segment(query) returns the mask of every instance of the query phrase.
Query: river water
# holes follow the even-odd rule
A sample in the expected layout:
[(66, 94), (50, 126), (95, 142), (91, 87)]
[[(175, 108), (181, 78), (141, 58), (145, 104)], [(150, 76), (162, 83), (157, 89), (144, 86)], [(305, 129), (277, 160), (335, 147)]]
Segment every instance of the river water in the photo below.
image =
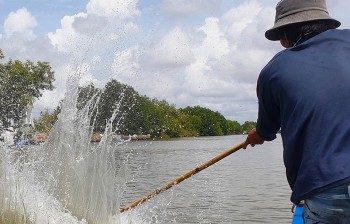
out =
[[(204, 170), (172, 188), (156, 196), (148, 202), (141, 205), (137, 208), (122, 214), (122, 223), (228, 223), (291, 223), (292, 216), (291, 209), (292, 204), (289, 200), (291, 192), (285, 177), (282, 155), (282, 141), (279, 136), (275, 141), (244, 150), (240, 150)], [(151, 141), (131, 142), (117, 146), (117, 151), (128, 154), (127, 166), (129, 180), (126, 185), (121, 204), (128, 204), (142, 197), (200, 165), (243, 141), (246, 136), (227, 136), (223, 137), (208, 137), (184, 138), (168, 141)]]
[[(89, 223), (108, 224), (159, 224), (178, 223), (184, 224), (245, 223), (291, 223), (291, 204), (289, 200), (290, 192), (285, 176), (285, 172), (282, 160), (282, 142), (280, 136), (276, 140), (256, 147), (237, 151), (224, 159), (137, 207), (121, 214), (117, 213), (117, 209), (137, 200), (238, 144), (244, 140), (246, 136), (236, 136), (183, 138), (165, 141), (143, 141), (127, 142), (122, 144), (107, 141), (91, 146), (78, 142), (76, 137), (72, 142), (67, 137), (51, 140), (51, 145), (30, 147), (21, 151), (11, 151), (2, 155), (0, 160), (1, 170), (0, 176), (2, 183), (0, 187), (0, 223), (9, 224), (36, 223), (85, 224)], [(60, 150), (54, 157), (51, 149)]]
[(235, 136), (182, 138), (165, 141), (137, 141), (120, 144), (112, 139), (112, 123), (119, 111), (118, 103), (114, 113), (107, 125), (101, 141), (95, 144), (90, 141), (92, 130), (90, 123), (93, 116), (95, 98), (91, 99), (85, 108), (77, 110), (74, 103), (78, 92), (76, 81), (73, 76), (71, 85), (62, 104), (62, 111), (47, 141), (41, 146), (32, 146), (22, 149), (12, 149), (2, 146), (0, 152), (0, 223), (13, 224), (45, 224), (49, 223), (70, 224), (159, 224), (178, 223), (185, 224), (198, 223), (202, 224), (227, 223), (291, 223), (291, 204), (289, 200), (290, 190), (285, 178), (285, 171), (282, 161), (282, 142), (279, 136), (275, 141), (244, 150), (240, 150), (145, 203), (129, 211), (119, 214), (119, 208), (129, 204), (213, 158), (243, 141), (246, 136), (240, 135)]

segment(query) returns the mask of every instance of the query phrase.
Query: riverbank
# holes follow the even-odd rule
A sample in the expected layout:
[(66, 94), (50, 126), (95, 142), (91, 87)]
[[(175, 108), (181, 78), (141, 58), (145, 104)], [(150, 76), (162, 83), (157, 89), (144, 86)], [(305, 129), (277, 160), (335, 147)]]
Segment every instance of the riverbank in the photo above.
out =
[[(149, 140), (151, 139), (151, 135), (150, 134), (144, 135), (139, 135), (133, 134), (135, 135), (112, 135), (112, 139), (116, 141), (122, 142), (123, 141), (127, 141), (144, 140)], [(102, 138), (103, 135), (100, 133), (94, 133), (91, 137), (91, 141), (94, 142), (100, 142)]]
[[(145, 140), (149, 140), (151, 139), (151, 135), (150, 134), (144, 135), (138, 135), (134, 134), (136, 135), (113, 135), (112, 138), (113, 140), (118, 141), (128, 141)], [(45, 133), (36, 133), (28, 138), (30, 144), (39, 144), (44, 142), (48, 140), (49, 134)], [(91, 137), (91, 142), (100, 142), (102, 138), (103, 134), (101, 133), (93, 133)]]

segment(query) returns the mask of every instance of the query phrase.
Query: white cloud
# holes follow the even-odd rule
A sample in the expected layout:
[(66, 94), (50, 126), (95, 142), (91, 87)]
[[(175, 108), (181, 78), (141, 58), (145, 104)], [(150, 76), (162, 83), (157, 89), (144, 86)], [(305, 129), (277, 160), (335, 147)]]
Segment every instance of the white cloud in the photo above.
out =
[[(37, 108), (56, 107), (65, 90), (65, 83), (69, 75), (76, 73), (81, 75), (81, 84), (92, 82), (99, 87), (112, 78), (132, 86), (143, 95), (153, 98), (163, 99), (180, 107), (199, 105), (208, 107), (223, 114), (228, 118), (241, 121), (255, 119), (257, 108), (255, 89), (257, 76), (264, 65), (278, 49), (278, 44), (268, 42), (264, 37), (264, 31), (273, 24), (274, 7), (266, 7), (255, 0), (247, 1), (228, 9), (220, 15), (214, 5), (219, 4), (215, 1), (202, 1), (168, 0), (164, 3), (169, 13), (174, 16), (182, 15), (184, 20), (177, 20), (176, 25), (163, 24), (155, 14), (155, 20), (160, 23), (156, 26), (151, 17), (143, 18), (136, 1), (108, 0), (91, 0), (86, 7), (88, 11), (64, 16), (61, 21), (61, 26), (52, 32), (48, 33), (46, 37), (25, 42), (12, 36), (5, 40), (3, 36), (0, 42), (5, 54), (31, 60), (40, 60), (49, 61), (55, 72), (56, 80), (54, 84), (57, 88), (51, 93), (46, 92), (43, 98), (35, 104)], [(202, 17), (193, 25), (191, 20), (186, 19), (185, 14), (203, 13), (210, 16)], [(25, 30), (30, 30), (34, 27), (27, 25)], [(212, 14), (211, 10), (215, 11), (216, 15)], [(175, 8), (169, 7), (176, 4)]]
[[(271, 13), (275, 9), (264, 7), (253, 0), (230, 9), (219, 18), (215, 17), (209, 17), (204, 20), (202, 25), (197, 28), (185, 31), (179, 27), (174, 28), (159, 39), (152, 39), (152, 44), (139, 46), (131, 50), (120, 52), (114, 60), (114, 70), (121, 81), (128, 83), (147, 96), (163, 99), (180, 107), (199, 105), (208, 107), (221, 112), (230, 119), (242, 120), (248, 117), (256, 118), (257, 108), (256, 95), (255, 91), (257, 78), (260, 71), (267, 62), (279, 48), (275, 43), (268, 42), (264, 37), (264, 32), (272, 23)], [(234, 112), (237, 108), (246, 112), (244, 115)]]
[(91, 0), (87, 5), (87, 12), (78, 13), (72, 16), (65, 16), (61, 21), (61, 27), (54, 32), (50, 32), (48, 36), (52, 43), (57, 47), (59, 51), (74, 53), (74, 57), (81, 57), (85, 59), (87, 54), (92, 54), (91, 57), (95, 56), (106, 50), (111, 50), (111, 45), (115, 45), (115, 41), (124, 41), (123, 38), (134, 32), (139, 28), (130, 20), (134, 17), (140, 14), (137, 8), (137, 0)]
[[(195, 102), (204, 105), (209, 105), (211, 109), (220, 111), (226, 103), (230, 104), (232, 108), (238, 107), (240, 103), (249, 109), (250, 116), (255, 116), (256, 110), (256, 100), (255, 87), (258, 74), (267, 61), (272, 57), (276, 50), (266, 48), (268, 44), (263, 35), (266, 26), (261, 26), (262, 23), (270, 22), (270, 16), (266, 11), (270, 12), (271, 8), (264, 8), (255, 1), (251, 1), (235, 8), (230, 9), (223, 15), (221, 19), (213, 17), (207, 18), (204, 25), (196, 30), (204, 35), (204, 37), (194, 34), (197, 39), (192, 41), (198, 44), (192, 46), (195, 57), (195, 61), (185, 69), (185, 74), (184, 85), (187, 92), (187, 103), (190, 98), (197, 98)], [(229, 116), (232, 119), (237, 119), (232, 116), (233, 112), (225, 111), (225, 116)], [(242, 104), (243, 100), (247, 102)], [(182, 104), (186, 104), (185, 100)]]
[(116, 53), (114, 59), (112, 66), (113, 76), (113, 78), (121, 81), (122, 82), (130, 84), (137, 80), (137, 75), (140, 68), (138, 61), (139, 55), (139, 51), (137, 47), (136, 47), (121, 51)]
[(205, 37), (200, 47), (195, 50), (196, 54), (196, 57), (200, 59), (201, 60), (208, 60), (212, 59), (217, 60), (229, 52), (229, 44), (226, 38), (224, 33), (220, 30), (219, 24), (219, 20), (220, 19), (211, 17), (212, 18), (207, 18), (205, 21), (205, 25), (197, 29), (198, 32), (203, 32), (205, 36)]
[[(61, 27), (57, 28), (54, 32), (49, 32), (44, 43), (51, 45), (46, 49), (53, 49), (58, 58), (48, 58), (55, 72), (55, 80), (54, 84), (56, 88), (52, 92), (45, 91), (43, 97), (38, 100), (35, 104), (34, 112), (38, 115), (38, 111), (44, 108), (57, 106), (59, 101), (63, 98), (66, 90), (66, 81), (70, 75), (80, 75), (80, 85), (84, 85), (92, 82), (96, 86), (101, 88), (113, 75), (112, 66), (114, 52), (120, 49), (128, 49), (130, 37), (139, 27), (131, 21), (131, 17), (139, 15), (135, 1), (101, 1), (91, 0), (87, 6), (87, 12), (81, 12), (74, 15), (66, 15), (61, 20)], [(19, 52), (21, 50), (23, 54), (29, 51), (28, 44), (19, 43), (12, 52)], [(44, 57), (48, 50), (43, 50), (42, 56)], [(18, 49), (23, 46), (27, 46), (24, 49)], [(30, 61), (35, 59), (29, 57)]]
[(137, 0), (90, 0), (90, 1), (87, 5), (87, 12), (88, 14), (92, 14), (104, 17), (118, 17), (122, 19), (133, 17), (137, 15), (141, 12), (137, 9)]
[(209, 0), (190, 0), (192, 1), (184, 0), (166, 0), (161, 4), (161, 9), (164, 11), (165, 15), (171, 18), (175, 18), (182, 19), (188, 17), (193, 17), (199, 14), (207, 14), (205, 15), (211, 14), (218, 11), (221, 3), (221, 0), (217, 0), (213, 1)]
[[(115, 4), (120, 1), (110, 1), (111, 5), (106, 5), (107, 1), (101, 1), (91, 0), (87, 6), (88, 12), (81, 12), (71, 16), (64, 16), (61, 22), (61, 27), (52, 32), (47, 35), (50, 40), (52, 45), (60, 52), (66, 55), (65, 60), (62, 60), (60, 65), (55, 68), (58, 72), (60, 77), (55, 84), (62, 87), (61, 91), (65, 89), (63, 84), (69, 75), (77, 73), (81, 76), (80, 84), (82, 85), (93, 82), (97, 87), (102, 87), (105, 82), (110, 79), (113, 73), (112, 68), (114, 52), (120, 49), (126, 49), (128, 46), (129, 36), (139, 28), (131, 21), (129, 21), (131, 15), (137, 15), (136, 11), (127, 13), (129, 16), (126, 16), (127, 10), (132, 10), (134, 6), (134, 2), (130, 1), (124, 1), (122, 5)], [(115, 14), (107, 10), (117, 10), (117, 6), (126, 10), (119, 11), (119, 19)], [(93, 10), (100, 11), (97, 13)]]
[[(251, 28), (252, 23), (257, 22), (257, 19), (259, 14), (263, 9), (261, 5), (255, 0), (251, 0), (251, 1), (246, 2), (236, 8), (233, 8), (226, 12), (224, 16), (223, 15), (223, 20), (227, 27), (226, 26), (227, 31), (226, 31), (230, 40), (234, 43), (236, 43), (240, 41), (242, 37), (242, 33), (245, 29), (250, 28)], [(269, 16), (272, 21), (272, 18), (269, 14)], [(271, 24), (273, 23), (268, 23)]]
[(189, 64), (193, 61), (193, 57), (192, 46), (190, 42), (190, 37), (178, 27), (177, 27), (170, 31), (162, 37), (162, 39), (158, 40), (147, 49), (144, 50), (140, 63), (145, 67), (152, 67), (156, 66), (157, 68), (166, 67), (170, 68), (182, 67)]
[(65, 16), (61, 21), (61, 28), (57, 29), (54, 33), (52, 32), (48, 33), (48, 37), (51, 41), (52, 44), (57, 47), (58, 50), (64, 52), (69, 52), (76, 48), (77, 43), (81, 41), (82, 41), (73, 26), (74, 21), (78, 18), (86, 18), (88, 14), (82, 13), (80, 13), (73, 16)]
[(4, 28), (5, 34), (8, 38), (9, 37), (16, 34), (17, 35), (21, 36), (23, 39), (27, 40), (31, 40), (35, 38), (35, 36), (33, 30), (37, 25), (37, 21), (36, 20), (26, 8), (22, 8), (20, 9), (19, 9), (15, 12), (11, 12), (6, 19), (4, 23)]

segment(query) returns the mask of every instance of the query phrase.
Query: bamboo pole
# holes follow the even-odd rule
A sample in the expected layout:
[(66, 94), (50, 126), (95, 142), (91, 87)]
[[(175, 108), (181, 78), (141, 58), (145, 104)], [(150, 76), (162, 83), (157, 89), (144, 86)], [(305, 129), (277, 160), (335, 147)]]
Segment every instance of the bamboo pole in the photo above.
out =
[(121, 214), (122, 213), (141, 204), (146, 201), (152, 198), (158, 194), (165, 191), (187, 179), (204, 169), (212, 165), (226, 157), (231, 154), (237, 151), (243, 147), (244, 142), (241, 143), (226, 151), (210, 160), (203, 164), (188, 172), (172, 181), (168, 183), (162, 187), (155, 190), (146, 196), (132, 203), (125, 207), (120, 209)]

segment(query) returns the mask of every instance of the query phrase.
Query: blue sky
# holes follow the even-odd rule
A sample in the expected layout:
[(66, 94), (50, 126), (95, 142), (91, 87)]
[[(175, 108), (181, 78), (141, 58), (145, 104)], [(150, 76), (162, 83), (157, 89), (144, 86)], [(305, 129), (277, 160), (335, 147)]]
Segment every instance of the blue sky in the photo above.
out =
[(73, 15), (77, 13), (85, 10), (86, 5), (88, 1), (84, 0), (73, 0), (75, 1), (67, 0), (52, 0), (54, 1), (46, 0), (2, 0), (0, 4), (0, 17), (1, 21), (4, 21), (10, 12), (13, 12), (23, 7), (27, 8), (40, 24), (34, 29), (38, 35), (44, 35), (49, 31), (53, 30), (60, 26), (60, 21), (64, 15)]
[[(257, 119), (257, 103), (255, 91), (256, 80), (260, 71), (272, 56), (282, 49), (278, 43), (267, 41), (264, 37), (264, 32), (273, 25), (275, 6), (278, 0), (151, 0), (5, 0), (0, 0), (0, 47), (7, 58), (37, 61), (48, 61), (55, 72), (55, 91), (44, 93), (43, 97), (35, 101), (33, 113), (37, 117), (41, 110), (55, 108), (65, 92), (67, 78), (78, 71), (81, 76), (81, 85), (92, 82), (97, 86), (101, 87), (112, 78), (132, 86), (139, 92), (152, 98), (164, 99), (178, 107), (199, 105), (218, 111), (226, 117), (240, 122)], [(349, 1), (328, 0), (328, 7), (331, 15), (342, 22), (342, 29), (350, 26), (350, 17), (347, 11), (350, 5)]]

